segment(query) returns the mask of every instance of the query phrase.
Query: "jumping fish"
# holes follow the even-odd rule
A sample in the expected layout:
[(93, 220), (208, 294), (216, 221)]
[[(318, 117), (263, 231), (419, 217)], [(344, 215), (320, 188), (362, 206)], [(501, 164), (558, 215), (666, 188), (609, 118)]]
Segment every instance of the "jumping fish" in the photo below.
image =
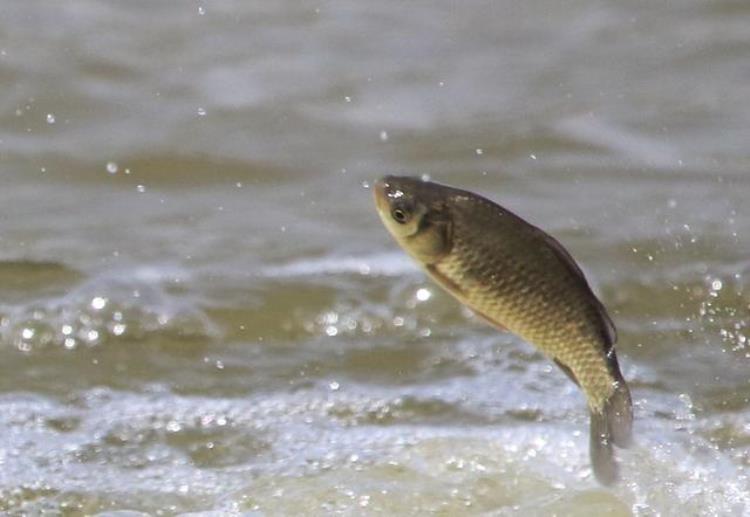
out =
[(628, 447), (632, 438), (632, 404), (628, 387), (621, 373), (615, 351), (616, 329), (605, 308), (592, 291), (581, 269), (563, 246), (551, 236), (495, 203), (471, 192), (411, 177), (387, 176), (375, 183), (373, 190), (378, 212), (385, 226), (402, 248), (443, 288), (490, 324), (516, 334), (537, 347), (560, 367), (563, 371), (585, 394), (590, 414), (590, 454), (594, 475), (604, 485), (614, 484), (620, 475), (612, 446)]

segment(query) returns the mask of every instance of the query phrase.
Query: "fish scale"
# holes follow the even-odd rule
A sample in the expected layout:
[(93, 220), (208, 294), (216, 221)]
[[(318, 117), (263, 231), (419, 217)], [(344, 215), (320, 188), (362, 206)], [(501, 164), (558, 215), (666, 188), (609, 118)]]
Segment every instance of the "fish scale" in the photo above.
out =
[(400, 245), (422, 266), (435, 281), (459, 300), (495, 326), (509, 330), (535, 346), (557, 363), (585, 394), (591, 415), (590, 451), (595, 474), (602, 483), (611, 484), (618, 478), (611, 445), (627, 446), (630, 440), (632, 415), (630, 394), (620, 372), (614, 349), (616, 333), (604, 307), (592, 292), (581, 270), (566, 250), (552, 237), (496, 204), (471, 192), (417, 179), (389, 176), (374, 185), (376, 202), (381, 219)]
[[(586, 305), (573, 303), (565, 306), (560, 313), (545, 300), (546, 290), (536, 290), (537, 296), (533, 297), (527, 294), (530, 285), (540, 285), (538, 276), (532, 273), (526, 274), (516, 272), (502, 275), (504, 280), (484, 282), (483, 278), (491, 280), (485, 271), (473, 265), (478, 255), (464, 252), (459, 239), (457, 248), (436, 266), (438, 271), (457, 285), (467, 285), (462, 296), (469, 307), (475, 309), (487, 318), (534, 344), (550, 357), (561, 360), (572, 369), (586, 394), (592, 409), (599, 410), (613, 390), (611, 377), (603, 353), (585, 344), (599, 341), (596, 330), (584, 323), (588, 318)], [(504, 271), (517, 269), (512, 261), (498, 261), (490, 265)], [(477, 278), (472, 277), (471, 270), (481, 276)]]

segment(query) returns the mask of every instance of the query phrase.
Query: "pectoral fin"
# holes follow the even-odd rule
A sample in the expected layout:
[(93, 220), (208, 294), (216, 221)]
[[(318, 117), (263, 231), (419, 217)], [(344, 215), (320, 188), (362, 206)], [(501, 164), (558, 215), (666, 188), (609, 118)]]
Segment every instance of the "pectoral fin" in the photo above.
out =
[(465, 298), (462, 288), (437, 269), (434, 265), (431, 264), (424, 267), (425, 269), (434, 280), (443, 288), (456, 297), (461, 301)]
[(472, 308), (472, 313), (474, 314), (485, 322), (501, 331), (506, 332), (509, 330), (501, 324), (495, 321), (484, 314), (473, 309)]

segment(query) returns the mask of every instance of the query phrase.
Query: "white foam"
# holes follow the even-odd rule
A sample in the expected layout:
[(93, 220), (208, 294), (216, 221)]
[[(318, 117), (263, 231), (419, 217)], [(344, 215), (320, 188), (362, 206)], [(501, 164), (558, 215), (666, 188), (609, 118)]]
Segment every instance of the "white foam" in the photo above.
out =
[(278, 266), (270, 266), (262, 270), (262, 275), (268, 277), (298, 277), (303, 276), (355, 274), (366, 275), (399, 276), (410, 274), (417, 270), (417, 266), (401, 252), (389, 252), (365, 256), (329, 256), (311, 259), (306, 259), (292, 262)]

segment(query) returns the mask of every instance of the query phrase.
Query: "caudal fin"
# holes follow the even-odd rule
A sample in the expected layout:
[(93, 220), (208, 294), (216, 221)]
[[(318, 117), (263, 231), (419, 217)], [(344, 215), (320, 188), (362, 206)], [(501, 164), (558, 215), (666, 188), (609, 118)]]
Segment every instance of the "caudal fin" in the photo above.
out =
[(619, 469), (616, 461), (614, 455), (612, 439), (605, 412), (597, 412), (592, 410), (590, 414), (590, 458), (593, 472), (597, 480), (602, 484), (606, 486), (614, 485), (619, 478)]
[(597, 480), (602, 484), (608, 486), (614, 484), (619, 478), (619, 471), (612, 446), (627, 447), (632, 443), (632, 421), (633, 417), (630, 393), (623, 379), (616, 383), (615, 390), (604, 406), (601, 411), (590, 410), (590, 455), (593, 472)]
[(621, 448), (626, 448), (630, 446), (632, 442), (632, 436), (633, 414), (631, 396), (627, 385), (621, 377), (615, 384), (615, 390), (605, 405), (605, 410), (608, 428), (614, 444)]

